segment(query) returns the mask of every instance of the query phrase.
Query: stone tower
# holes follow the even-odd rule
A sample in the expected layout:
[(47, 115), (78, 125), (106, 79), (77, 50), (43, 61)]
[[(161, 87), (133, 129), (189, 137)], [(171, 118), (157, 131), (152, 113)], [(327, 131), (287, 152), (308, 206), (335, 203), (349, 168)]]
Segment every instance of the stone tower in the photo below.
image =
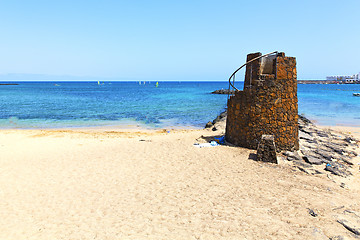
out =
[[(253, 61), (246, 66), (245, 78), (243, 91), (236, 91), (234, 95), (228, 100), (228, 113), (226, 125), (226, 140), (235, 145), (252, 149), (256, 149), (261, 138), (261, 136), (265, 134), (274, 136), (275, 143), (278, 151), (285, 150), (295, 150), (299, 149), (298, 131), (298, 117), (297, 84), (296, 61), (295, 57), (286, 57), (284, 53), (277, 53)], [(247, 55), (247, 62), (262, 55), (261, 53), (253, 53)]]

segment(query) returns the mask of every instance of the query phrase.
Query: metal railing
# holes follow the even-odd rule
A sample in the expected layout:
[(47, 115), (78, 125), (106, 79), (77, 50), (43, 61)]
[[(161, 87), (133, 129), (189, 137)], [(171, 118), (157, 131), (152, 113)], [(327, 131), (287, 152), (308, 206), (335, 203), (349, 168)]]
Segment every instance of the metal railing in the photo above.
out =
[(268, 53), (264, 55), (259, 56), (250, 60), (241, 66), (233, 72), (229, 78), (229, 84), (228, 99), (231, 94), (232, 90), (235, 94), (235, 91), (241, 91), (235, 87), (235, 79), (236, 73), (240, 70), (245, 66), (250, 63), (258, 59), (269, 56), (269, 55), (276, 54), (279, 52), (277, 51), (273, 51), (275, 52)]

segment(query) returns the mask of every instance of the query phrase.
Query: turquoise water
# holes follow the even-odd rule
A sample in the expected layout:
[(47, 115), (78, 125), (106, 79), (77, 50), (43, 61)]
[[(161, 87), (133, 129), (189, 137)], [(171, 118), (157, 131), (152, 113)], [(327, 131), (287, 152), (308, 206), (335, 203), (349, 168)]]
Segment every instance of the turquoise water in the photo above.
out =
[[(10, 86), (0, 86), (0, 128), (58, 128), (81, 127), (116, 126), (139, 126), (149, 128), (182, 127), (201, 128), (210, 120), (214, 119), (226, 107), (227, 95), (214, 95), (209, 93), (214, 90), (228, 87), (228, 82), (159, 82), (159, 87), (155, 86), (155, 81), (139, 84), (139, 82), (106, 82), (102, 85), (98, 85), (97, 82), (16, 82), (20, 85)], [(320, 124), (327, 125), (360, 125), (360, 97), (352, 97), (352, 92), (360, 92), (360, 85), (298, 85), (299, 111)], [(241, 82), (236, 86), (242, 86)]]
[(299, 113), (304, 115), (322, 125), (333, 125), (356, 126), (360, 126), (360, 97), (353, 96), (354, 91), (360, 93), (360, 84), (345, 84), (341, 85), (333, 84), (298, 84), (298, 93)]
[(25, 128), (79, 127), (126, 125), (139, 125), (143, 127), (155, 128), (172, 126), (185, 127), (201, 127), (208, 121), (213, 119), (225, 108), (227, 96), (209, 94), (215, 89), (228, 87), (226, 82), (209, 82), (205, 83), (195, 82), (159, 82), (159, 87), (155, 86), (156, 82), (148, 82), (144, 83), (132, 82), (104, 82), (103, 86), (95, 82), (21, 82), (16, 86), (0, 86), (0, 128), (6, 128), (10, 127)]

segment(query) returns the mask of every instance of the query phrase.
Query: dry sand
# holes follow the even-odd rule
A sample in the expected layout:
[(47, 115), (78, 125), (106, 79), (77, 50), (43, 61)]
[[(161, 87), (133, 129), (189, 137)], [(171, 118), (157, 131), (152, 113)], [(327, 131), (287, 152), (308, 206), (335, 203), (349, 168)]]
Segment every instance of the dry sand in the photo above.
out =
[[(0, 130), (0, 239), (192, 239), (324, 239), (340, 235), (350, 239), (354, 236), (335, 220), (347, 209), (360, 212), (359, 165), (352, 168), (354, 176), (346, 179), (334, 176), (321, 175), (307, 175), (283, 161), (279, 165), (257, 162), (248, 158), (255, 151), (227, 146), (197, 148), (192, 146), (201, 135), (208, 136), (219, 134), (208, 130), (142, 131), (98, 130)], [(308, 209), (315, 211), (318, 217), (311, 216)], [(346, 182), (346, 188), (340, 187), (341, 182)], [(350, 130), (359, 132), (359, 128)]]

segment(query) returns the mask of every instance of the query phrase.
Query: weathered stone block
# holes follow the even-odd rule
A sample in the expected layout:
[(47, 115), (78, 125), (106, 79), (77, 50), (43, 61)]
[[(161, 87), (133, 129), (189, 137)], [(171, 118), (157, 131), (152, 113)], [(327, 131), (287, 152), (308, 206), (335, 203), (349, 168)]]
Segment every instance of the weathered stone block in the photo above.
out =
[(257, 160), (259, 161), (275, 163), (277, 164), (278, 163), (276, 153), (276, 148), (273, 135), (262, 135), (261, 140), (258, 146), (257, 151)]

